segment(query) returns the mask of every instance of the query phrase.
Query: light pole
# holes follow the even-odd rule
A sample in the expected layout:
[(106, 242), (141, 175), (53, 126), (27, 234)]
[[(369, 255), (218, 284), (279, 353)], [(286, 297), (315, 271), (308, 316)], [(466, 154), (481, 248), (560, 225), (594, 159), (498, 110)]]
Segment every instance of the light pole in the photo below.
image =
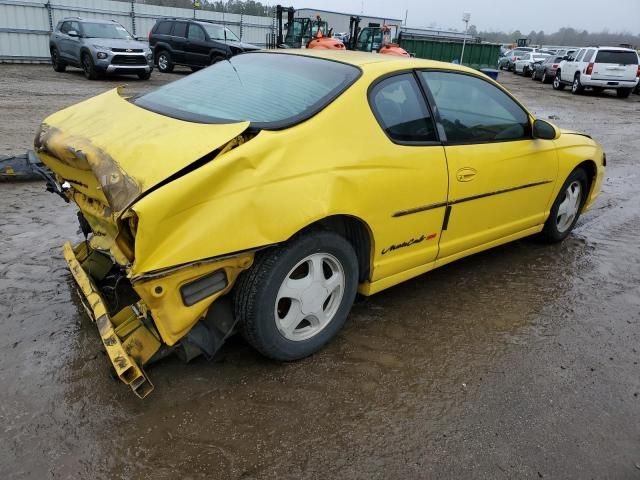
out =
[(468, 12), (464, 12), (463, 15), (462, 19), (465, 24), (465, 31), (463, 39), (462, 51), (461, 54), (460, 63), (462, 66), (463, 62), (464, 54), (466, 42), (466, 38), (468, 30), (468, 26), (470, 19), (471, 14)]

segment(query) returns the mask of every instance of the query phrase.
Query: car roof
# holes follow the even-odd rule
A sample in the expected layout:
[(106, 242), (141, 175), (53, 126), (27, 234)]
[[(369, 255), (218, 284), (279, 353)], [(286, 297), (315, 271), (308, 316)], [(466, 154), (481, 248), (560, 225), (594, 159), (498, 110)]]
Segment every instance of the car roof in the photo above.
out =
[(582, 47), (585, 48), (595, 48), (599, 50), (624, 51), (630, 51), (635, 52), (636, 50), (630, 48), (620, 47), (597, 46), (592, 46), (590, 47)]
[(422, 68), (443, 68), (478, 73), (477, 70), (451, 63), (418, 58), (410, 58), (393, 55), (355, 51), (341, 50), (307, 49), (282, 49), (280, 50), (262, 50), (262, 52), (279, 54), (298, 55), (318, 58), (346, 63), (359, 67), (366, 67), (368, 65), (374, 65), (382, 67), (391, 71), (403, 69)]
[(90, 18), (72, 17), (66, 17), (61, 20), (61, 22), (68, 21), (74, 21), (91, 23), (108, 24), (120, 24), (114, 20), (94, 19)]

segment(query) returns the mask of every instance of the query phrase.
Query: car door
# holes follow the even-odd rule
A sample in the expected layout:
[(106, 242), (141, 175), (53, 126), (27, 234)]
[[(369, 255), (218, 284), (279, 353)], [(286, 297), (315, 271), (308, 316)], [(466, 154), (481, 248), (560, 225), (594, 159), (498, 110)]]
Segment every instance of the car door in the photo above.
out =
[(185, 50), (186, 62), (190, 65), (204, 66), (209, 64), (209, 52), (210, 48), (207, 41), (206, 35), (203, 28), (196, 24), (190, 23), (187, 36), (187, 45)]
[(72, 29), (70, 21), (65, 21), (61, 26), (60, 30), (56, 36), (60, 56), (66, 60), (71, 60), (71, 38), (69, 35), (69, 33)]
[(367, 206), (371, 216), (368, 220), (376, 238), (372, 282), (435, 261), (438, 251), (438, 240), (445, 214), (448, 185), (448, 175), (444, 149), (438, 140), (436, 127), (415, 73), (409, 71), (382, 78), (369, 89), (369, 102), (374, 116), (378, 123), (368, 135), (371, 139), (372, 165), (376, 165), (367, 178), (367, 190), (376, 193)]
[(83, 31), (80, 22), (76, 21), (70, 21), (70, 28), (69, 32), (76, 32), (76, 36), (68, 36), (69, 46), (69, 57), (76, 62), (80, 62), (80, 51), (82, 46), (81, 39), (83, 35)]
[(187, 22), (174, 22), (173, 29), (171, 35), (171, 39), (172, 55), (174, 63), (186, 63), (187, 37), (186, 39), (187, 26), (188, 26)]
[(580, 60), (584, 53), (585, 49), (581, 49), (575, 53), (570, 56), (561, 70), (561, 80), (568, 82), (573, 82), (575, 74), (578, 70)]
[(420, 74), (429, 95), (444, 145), (449, 170), (448, 221), (443, 229), (439, 246), (439, 259), (452, 259), (463, 256), (492, 243), (497, 244), (527, 232), (532, 233), (544, 222), (550, 207), (551, 196), (558, 169), (558, 161), (554, 141), (533, 139), (531, 133), (531, 120), (526, 110), (509, 95), (490, 81), (474, 75), (461, 72), (426, 70)]

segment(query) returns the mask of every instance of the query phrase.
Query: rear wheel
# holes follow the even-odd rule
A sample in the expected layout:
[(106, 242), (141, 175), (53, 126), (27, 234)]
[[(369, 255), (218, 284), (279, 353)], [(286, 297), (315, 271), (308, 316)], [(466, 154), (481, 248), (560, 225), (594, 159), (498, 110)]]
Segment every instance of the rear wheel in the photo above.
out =
[(219, 62), (224, 60), (224, 57), (219, 55), (214, 55), (210, 57), (210, 60), (209, 65), (212, 65)]
[(95, 68), (91, 55), (87, 53), (83, 53), (81, 57), (81, 63), (84, 74), (87, 79), (91, 80), (95, 80), (98, 78), (98, 74)]
[(171, 55), (168, 51), (162, 49), (157, 55), (157, 60), (158, 70), (163, 73), (170, 73), (174, 70), (174, 66)]
[(620, 88), (616, 90), (616, 93), (619, 98), (627, 98), (631, 94), (632, 90), (631, 88)]
[(560, 75), (560, 71), (557, 71), (555, 76), (553, 80), (553, 88), (556, 90), (563, 90), (565, 86), (562, 82), (561, 79)]
[(235, 288), (235, 315), (239, 319), (241, 332), (250, 344), (265, 356), (282, 361), (297, 360), (317, 352), (338, 332), (345, 322), (356, 295), (358, 280), (358, 266), (355, 251), (348, 241), (336, 233), (325, 231), (314, 231), (302, 235), (283, 245), (258, 254), (253, 266), (241, 275)]
[(583, 93), (584, 89), (584, 88), (581, 83), (580, 78), (580, 76), (577, 72), (574, 77), (573, 84), (572, 83), (571, 93), (575, 95), (577, 95)]
[(53, 47), (50, 52), (51, 60), (53, 68), (56, 72), (64, 72), (66, 69), (66, 63), (60, 59), (59, 53), (57, 48)]
[(569, 176), (563, 185), (552, 207), (548, 218), (540, 235), (543, 240), (550, 243), (560, 242), (566, 238), (574, 227), (580, 215), (580, 212), (585, 202), (588, 191), (589, 181), (584, 169), (577, 167)]

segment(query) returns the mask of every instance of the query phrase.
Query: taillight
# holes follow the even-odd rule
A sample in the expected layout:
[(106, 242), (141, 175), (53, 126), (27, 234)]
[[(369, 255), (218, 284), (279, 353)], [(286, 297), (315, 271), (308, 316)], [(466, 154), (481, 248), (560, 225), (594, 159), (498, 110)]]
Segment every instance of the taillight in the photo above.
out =
[(149, 42), (151, 41), (151, 37), (152, 31), (150, 30), (148, 34), (148, 38)]
[(640, 78), (640, 66), (639, 64), (637, 71), (637, 77)]
[(593, 71), (594, 65), (594, 63), (589, 63), (587, 67), (585, 72), (587, 75), (591, 75)]
[(559, 65), (560, 64), (553, 64), (552, 67), (553, 69), (557, 69)]

